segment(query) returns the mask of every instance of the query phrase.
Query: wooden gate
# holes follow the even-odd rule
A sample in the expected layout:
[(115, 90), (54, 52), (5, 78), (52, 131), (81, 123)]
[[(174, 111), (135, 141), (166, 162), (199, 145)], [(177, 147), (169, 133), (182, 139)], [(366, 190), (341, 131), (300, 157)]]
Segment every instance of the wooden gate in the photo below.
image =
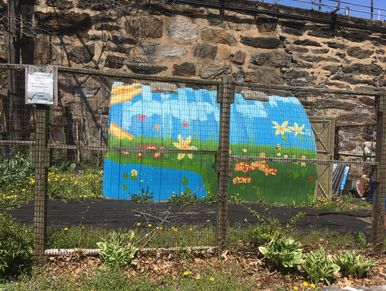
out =
[[(333, 160), (334, 156), (335, 130), (335, 118), (310, 118), (312, 129), (314, 134), (317, 147), (317, 160)], [(332, 162), (327, 164), (317, 164), (318, 177), (316, 190), (315, 194), (317, 198), (323, 198), (332, 199), (332, 182), (333, 166)]]

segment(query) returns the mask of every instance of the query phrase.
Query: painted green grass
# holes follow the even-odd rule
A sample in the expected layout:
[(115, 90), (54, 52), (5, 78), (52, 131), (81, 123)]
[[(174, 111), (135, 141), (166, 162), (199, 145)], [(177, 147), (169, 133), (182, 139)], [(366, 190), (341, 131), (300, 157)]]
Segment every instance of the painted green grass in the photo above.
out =
[[(259, 201), (274, 202), (287, 204), (291, 203), (312, 201), (314, 198), (314, 193), (317, 176), (317, 170), (315, 165), (306, 164), (303, 166), (299, 163), (289, 163), (273, 162), (267, 161), (269, 167), (277, 170), (277, 174), (267, 176), (262, 172), (257, 170), (246, 173), (235, 171), (235, 163), (232, 164), (232, 176), (230, 180), (230, 186), (229, 197), (250, 201)], [(233, 177), (247, 176), (252, 178), (252, 184), (233, 184)]]

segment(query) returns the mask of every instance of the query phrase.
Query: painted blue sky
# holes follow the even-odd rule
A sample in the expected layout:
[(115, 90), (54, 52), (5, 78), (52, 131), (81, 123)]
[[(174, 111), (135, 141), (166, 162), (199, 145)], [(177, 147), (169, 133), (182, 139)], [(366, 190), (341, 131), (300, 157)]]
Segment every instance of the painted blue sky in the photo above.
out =
[[(219, 134), (219, 105), (216, 101), (216, 91), (202, 90), (194, 90), (190, 88), (180, 88), (174, 93), (154, 93), (150, 91), (150, 87), (143, 85), (141, 93), (129, 101), (115, 105), (110, 108), (110, 120), (117, 124), (136, 137), (167, 138), (177, 139), (180, 134), (184, 140), (190, 136), (195, 140), (208, 141), (217, 141)], [(248, 144), (275, 145), (280, 144), (284, 147), (295, 147), (300, 149), (315, 150), (315, 143), (308, 118), (300, 102), (294, 97), (269, 96), (269, 102), (245, 100), (240, 94), (236, 94), (235, 102), (232, 106), (231, 117), (231, 144)], [(296, 122), (299, 126), (303, 126), (302, 134), (296, 135), (292, 132), (287, 132), (285, 137), (280, 134), (276, 135), (273, 121), (280, 125), (287, 121), (287, 126), (294, 126)], [(194, 144), (200, 149), (200, 144)]]
[[(345, 14), (346, 5), (350, 7), (350, 15), (352, 16), (364, 18), (370, 18), (370, 10), (371, 0), (342, 0), (341, 9), (340, 13)], [(319, 3), (319, 0), (259, 0), (257, 1), (268, 3), (275, 3), (277, 2), (282, 5), (292, 6), (304, 8), (308, 9), (312, 9), (312, 2)], [(386, 10), (386, 0), (374, 0), (375, 15), (373, 19), (378, 19), (378, 11), (381, 10), (381, 20), (386, 21), (386, 11), (382, 11), (381, 9)], [(331, 11), (332, 9), (331, 7), (336, 7), (337, 5), (337, 0), (322, 0), (323, 5), (327, 5), (323, 9), (323, 11)], [(314, 5), (314, 9), (318, 9), (318, 5)], [(332, 6), (328, 8), (327, 6)], [(361, 7), (366, 6), (368, 7)]]

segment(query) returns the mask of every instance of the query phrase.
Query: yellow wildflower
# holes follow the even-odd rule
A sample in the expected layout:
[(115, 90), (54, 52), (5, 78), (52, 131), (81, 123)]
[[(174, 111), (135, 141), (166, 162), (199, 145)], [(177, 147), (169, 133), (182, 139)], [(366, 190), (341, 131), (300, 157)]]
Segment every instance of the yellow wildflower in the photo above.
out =
[(295, 286), (294, 285), (293, 290), (298, 291), (299, 289), (299, 287)]
[(214, 280), (216, 279), (212, 276), (208, 278), (210, 279), (209, 280), (212, 282), (216, 281)]
[(201, 275), (199, 274), (198, 274), (193, 278), (196, 280), (200, 280), (201, 279)]
[(189, 271), (185, 271), (183, 274), (184, 277), (188, 276), (192, 273)]
[(313, 289), (317, 288), (316, 287), (316, 285), (312, 283), (311, 285), (310, 283), (310, 287)]
[(153, 227), (151, 226), (153, 225), (149, 223), (147, 226), (149, 228)]
[(308, 282), (305, 281), (301, 284), (305, 287), (308, 287), (309, 286)]
[(141, 222), (137, 222), (136, 225), (137, 227), (141, 226)]
[(68, 227), (64, 227), (63, 229), (64, 231), (68, 231), (70, 229)]

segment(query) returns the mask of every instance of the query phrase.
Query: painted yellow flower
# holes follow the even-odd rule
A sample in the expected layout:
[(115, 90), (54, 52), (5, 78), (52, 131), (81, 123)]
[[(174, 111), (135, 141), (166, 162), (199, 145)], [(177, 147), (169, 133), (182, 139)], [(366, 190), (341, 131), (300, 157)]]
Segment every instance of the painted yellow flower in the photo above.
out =
[[(181, 135), (178, 135), (178, 142), (174, 142), (173, 144), (177, 149), (186, 150), (197, 150), (197, 147), (195, 146), (190, 145), (191, 141), (192, 140), (190, 136), (185, 139), (184, 141)], [(177, 156), (177, 160), (181, 160), (187, 155), (184, 153), (179, 153)], [(193, 156), (192, 154), (187, 154), (188, 158), (192, 160)]]
[(278, 123), (274, 121), (271, 122), (274, 124), (273, 128), (276, 129), (275, 133), (276, 137), (278, 135), (285, 135), (285, 133), (290, 132), (291, 132), (290, 128), (288, 126), (288, 121), (284, 121), (281, 125)]
[(294, 126), (289, 126), (288, 128), (294, 132), (295, 136), (300, 135), (304, 135), (305, 133), (304, 134), (303, 130), (305, 126), (304, 124), (300, 126), (296, 123), (298, 122), (294, 122)]
[(131, 177), (137, 177), (138, 175), (138, 171), (134, 169), (132, 169), (131, 172)]

